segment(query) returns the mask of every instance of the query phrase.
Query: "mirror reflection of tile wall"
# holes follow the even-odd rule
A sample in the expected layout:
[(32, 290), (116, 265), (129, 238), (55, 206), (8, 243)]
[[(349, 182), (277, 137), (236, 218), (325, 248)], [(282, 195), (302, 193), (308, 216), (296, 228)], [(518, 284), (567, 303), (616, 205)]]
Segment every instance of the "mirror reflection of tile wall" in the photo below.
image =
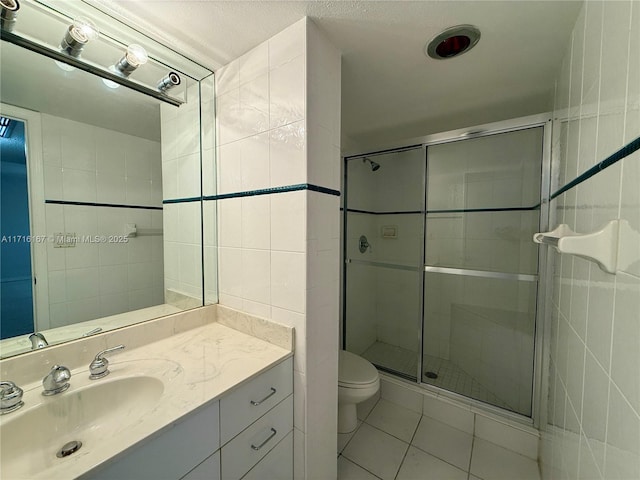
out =
[[(85, 205), (46, 204), (46, 227), (48, 236), (62, 233), (80, 235), (124, 235), (126, 223), (132, 223), (142, 229), (162, 229), (162, 172), (160, 158), (160, 142), (156, 139), (142, 138), (42, 113), (42, 129), (45, 193), (45, 199), (73, 202), (139, 205), (156, 209), (97, 207)], [(141, 236), (124, 243), (96, 243), (78, 242), (73, 248), (56, 248), (55, 244), (48, 244), (49, 321), (52, 328), (156, 305), (163, 303), (163, 248), (161, 236)]]
[[(188, 103), (179, 108), (166, 104), (161, 105), (163, 186), (164, 206), (164, 263), (165, 301), (181, 308), (191, 308), (202, 305), (202, 263), (201, 196), (200, 119), (198, 83), (194, 83), (187, 90)], [(168, 200), (177, 202), (167, 204)]]

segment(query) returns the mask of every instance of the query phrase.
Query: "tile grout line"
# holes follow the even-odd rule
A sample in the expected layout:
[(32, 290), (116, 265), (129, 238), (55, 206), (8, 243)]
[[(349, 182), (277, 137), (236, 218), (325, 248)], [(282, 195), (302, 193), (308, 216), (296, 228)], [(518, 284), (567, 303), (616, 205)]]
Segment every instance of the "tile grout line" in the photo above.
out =
[(474, 413), (473, 420), (473, 431), (472, 438), (470, 455), (468, 467), (467, 472), (467, 479), (470, 480), (471, 478), (471, 467), (475, 442), (476, 436), (476, 430), (477, 414)]
[(361, 421), (360, 423), (353, 432), (345, 434), (347, 435), (351, 435), (351, 437), (340, 451), (339, 453), (338, 451), (338, 456), (342, 455), (342, 453), (347, 447), (351, 442), (357, 433), (364, 421)]
[(360, 468), (364, 470), (376, 478), (381, 480), (380, 477), (379, 477), (369, 470), (361, 465), (357, 463), (353, 460), (341, 454), (341, 455), (338, 456), (343, 456), (345, 459), (346, 460), (352, 463)]
[(394, 480), (398, 477), (400, 470), (401, 470), (409, 450), (413, 445), (413, 441), (423, 417), (422, 414), (418, 421), (415, 428), (410, 440), (407, 448), (394, 478)]

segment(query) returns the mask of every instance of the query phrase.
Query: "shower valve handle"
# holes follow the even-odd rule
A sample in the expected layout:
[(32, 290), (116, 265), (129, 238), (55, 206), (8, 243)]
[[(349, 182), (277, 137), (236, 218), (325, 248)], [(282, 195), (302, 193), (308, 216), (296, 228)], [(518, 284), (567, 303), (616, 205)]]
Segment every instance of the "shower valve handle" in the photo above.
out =
[(360, 253), (365, 253), (368, 248), (372, 253), (372, 247), (369, 243), (367, 238), (363, 235), (361, 235), (359, 239), (359, 249)]

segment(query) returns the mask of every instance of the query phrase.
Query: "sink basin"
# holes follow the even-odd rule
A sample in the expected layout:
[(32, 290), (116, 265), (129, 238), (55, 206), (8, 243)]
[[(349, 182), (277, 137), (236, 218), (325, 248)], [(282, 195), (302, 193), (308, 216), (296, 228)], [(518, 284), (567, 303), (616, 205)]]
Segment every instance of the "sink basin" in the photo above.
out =
[[(41, 397), (39, 403), (16, 412), (14, 417), (8, 416), (3, 419), (0, 435), (0, 456), (2, 460), (0, 471), (1, 478), (14, 479), (30, 478), (50, 468), (100, 449), (100, 445), (118, 435), (151, 411), (163, 394), (164, 384), (159, 378), (147, 376), (107, 378), (74, 388), (74, 379), (71, 380), (71, 387), (67, 392), (51, 397)], [(58, 458), (56, 454), (62, 446), (71, 441), (82, 441), (82, 447), (68, 457)]]

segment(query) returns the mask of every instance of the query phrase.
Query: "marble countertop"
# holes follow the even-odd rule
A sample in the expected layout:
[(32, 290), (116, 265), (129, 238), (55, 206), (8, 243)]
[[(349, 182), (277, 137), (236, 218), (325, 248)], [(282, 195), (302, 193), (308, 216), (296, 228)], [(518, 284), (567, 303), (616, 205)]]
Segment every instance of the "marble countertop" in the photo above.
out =
[[(65, 393), (49, 397), (41, 396), (42, 386), (40, 382), (23, 386), (25, 406), (17, 412), (0, 417), (0, 427), (6, 434), (12, 422), (38, 408), (51, 409), (53, 403), (65, 396), (77, 394), (102, 382), (115, 382), (125, 377), (152, 376), (162, 381), (164, 388), (159, 398), (149, 401), (148, 408), (117, 409), (119, 405), (114, 404), (115, 420), (96, 418), (94, 423), (100, 432), (99, 448), (91, 442), (69, 457), (58, 459), (54, 453), (65, 443), (83, 432), (59, 432), (55, 444), (50, 445), (50, 452), (35, 452), (38, 460), (33, 459), (34, 452), (26, 451), (22, 452), (23, 458), (13, 458), (21, 452), (12, 452), (10, 463), (3, 460), (2, 478), (21, 479), (52, 479), (75, 478), (110, 460), (144, 439), (170, 426), (196, 409), (219, 398), (247, 380), (253, 378), (274, 365), (292, 356), (292, 351), (222, 324), (215, 322), (130, 350), (124, 350), (111, 356), (109, 367), (111, 373), (103, 379), (92, 381), (88, 379), (88, 366), (72, 370), (71, 386)], [(106, 384), (103, 390), (107, 396), (110, 390)], [(11, 441), (4, 434), (3, 442)], [(44, 464), (40, 461), (42, 456), (47, 458)], [(27, 435), (38, 435), (33, 430)], [(8, 453), (3, 447), (3, 455)]]

